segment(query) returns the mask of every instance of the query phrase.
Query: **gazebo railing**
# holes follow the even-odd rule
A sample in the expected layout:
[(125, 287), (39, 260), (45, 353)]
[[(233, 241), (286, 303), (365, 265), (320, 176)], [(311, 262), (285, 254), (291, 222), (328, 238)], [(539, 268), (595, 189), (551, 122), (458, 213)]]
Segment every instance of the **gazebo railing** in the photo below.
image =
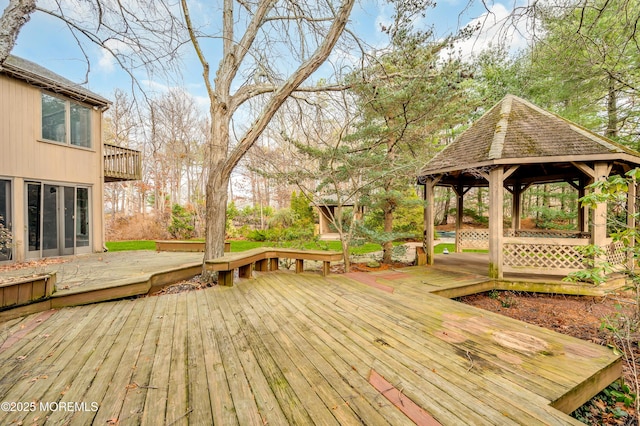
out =
[(487, 250), (489, 247), (489, 229), (466, 229), (457, 231), (459, 244), (461, 249), (481, 249)]
[[(587, 263), (580, 248), (589, 245), (591, 241), (589, 233), (574, 231), (548, 230), (509, 230), (504, 231), (503, 250), (503, 272), (511, 272), (556, 275), (564, 275), (588, 268)], [(461, 249), (489, 249), (489, 229), (465, 229), (458, 231), (459, 235), (458, 241)], [(608, 239), (605, 248), (607, 262), (612, 265), (621, 267), (626, 263), (627, 255), (624, 244)]]
[(627, 262), (627, 257), (628, 251), (626, 246), (620, 241), (610, 242), (607, 248), (606, 253), (607, 263), (616, 266), (624, 266)]
[(504, 239), (503, 250), (503, 272), (517, 272), (541, 274), (564, 275), (586, 269), (586, 265), (584, 256), (579, 249), (591, 243), (589, 238), (526, 238), (508, 237)]
[[(550, 238), (585, 239), (590, 239), (590, 233), (575, 231), (551, 230), (525, 229), (519, 230), (508, 229), (504, 231), (504, 237), (531, 238), (547, 239)], [(464, 229), (458, 231), (460, 245), (462, 249), (489, 249), (489, 229)]]
[(513, 230), (509, 229), (504, 232), (505, 237), (521, 237), (544, 238), (589, 238), (592, 236), (588, 232), (545, 229), (525, 229)]

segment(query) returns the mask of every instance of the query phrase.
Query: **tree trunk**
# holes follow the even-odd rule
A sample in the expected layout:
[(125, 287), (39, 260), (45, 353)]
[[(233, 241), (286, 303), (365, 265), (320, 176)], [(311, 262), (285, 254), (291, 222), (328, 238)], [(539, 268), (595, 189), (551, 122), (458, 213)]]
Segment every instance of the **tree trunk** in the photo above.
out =
[(450, 208), (451, 196), (451, 189), (447, 187), (446, 192), (446, 197), (445, 201), (443, 217), (441, 222), (439, 223), (442, 225), (447, 225), (448, 223), (448, 217)]
[(345, 273), (349, 273), (350, 271), (350, 255), (349, 250), (350, 246), (348, 241), (344, 238), (342, 241), (342, 248), (344, 263), (344, 269)]
[(224, 246), (226, 222), (227, 191), (229, 180), (229, 176), (224, 176), (222, 167), (215, 167), (210, 170), (207, 188), (207, 198), (205, 220), (205, 259), (212, 259), (224, 256)]
[[(388, 201), (385, 203), (384, 214), (384, 230), (385, 234), (391, 234), (393, 230), (394, 215), (395, 205)], [(393, 242), (394, 241), (390, 240), (383, 243), (383, 255), (382, 262), (389, 265), (392, 261)]]
[[(231, 169), (225, 168), (224, 165), (227, 158), (227, 152), (229, 144), (229, 128), (230, 118), (225, 104), (216, 104), (211, 106), (211, 114), (212, 118), (211, 129), (210, 165), (206, 189), (205, 234), (205, 251), (204, 260), (217, 258), (224, 256), (224, 244), (226, 228), (226, 212), (230, 174)], [(206, 272), (202, 274), (207, 276)]]
[(607, 101), (607, 110), (608, 124), (605, 136), (609, 138), (614, 138), (618, 136), (618, 121), (617, 98), (617, 94), (615, 85), (615, 81), (611, 76), (609, 79), (609, 83)]

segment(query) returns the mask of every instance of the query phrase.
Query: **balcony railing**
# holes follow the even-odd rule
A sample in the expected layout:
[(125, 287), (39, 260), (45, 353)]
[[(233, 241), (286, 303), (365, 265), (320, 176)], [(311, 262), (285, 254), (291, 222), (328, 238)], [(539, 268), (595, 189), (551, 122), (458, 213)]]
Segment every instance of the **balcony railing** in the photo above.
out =
[(140, 151), (104, 143), (104, 178), (105, 182), (112, 182), (136, 180), (140, 180), (142, 176), (141, 157)]

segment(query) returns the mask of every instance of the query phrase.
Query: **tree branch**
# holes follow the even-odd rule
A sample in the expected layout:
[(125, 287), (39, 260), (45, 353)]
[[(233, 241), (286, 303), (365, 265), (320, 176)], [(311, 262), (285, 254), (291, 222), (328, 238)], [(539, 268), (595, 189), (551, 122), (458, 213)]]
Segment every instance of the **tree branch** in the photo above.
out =
[(28, 21), (36, 6), (36, 0), (10, 0), (8, 5), (0, 18), (0, 68), (9, 55), (15, 44), (18, 35), (21, 28)]
[(343, 31), (354, 4), (355, 0), (343, 0), (341, 7), (323, 42), (309, 59), (301, 64), (298, 68), (283, 85), (279, 87), (267, 104), (258, 118), (233, 150), (225, 162), (224, 167), (224, 173), (230, 175), (233, 169), (256, 141), (262, 133), (279, 108), (293, 91), (315, 71), (322, 65), (331, 52)]

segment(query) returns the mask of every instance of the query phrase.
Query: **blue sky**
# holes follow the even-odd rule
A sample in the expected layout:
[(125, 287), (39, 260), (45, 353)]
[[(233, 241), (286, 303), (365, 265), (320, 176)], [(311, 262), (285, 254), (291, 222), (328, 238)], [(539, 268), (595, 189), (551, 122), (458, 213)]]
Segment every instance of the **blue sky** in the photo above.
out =
[[(84, 82), (87, 69), (85, 58), (67, 27), (57, 20), (44, 14), (36, 12), (20, 32), (13, 54), (35, 62), (73, 81)], [(111, 98), (113, 91), (117, 88), (127, 91), (131, 85), (130, 78), (106, 57), (98, 47), (87, 44), (90, 61), (90, 67), (88, 88), (107, 98)], [(426, 24), (434, 24), (437, 35), (442, 36), (455, 31), (458, 27), (468, 24), (472, 19), (480, 17), (485, 11), (483, 4), (477, 1), (461, 15), (467, 4), (467, 0), (444, 0), (435, 7), (427, 11)], [(364, 0), (356, 4), (351, 17), (351, 28), (371, 45), (383, 45), (386, 39), (379, 29), (379, 24), (390, 17), (392, 9), (374, 0)], [(187, 66), (193, 71), (185, 73), (183, 86), (196, 97), (204, 97), (204, 91), (200, 69), (196, 62), (193, 66)], [(489, 33), (474, 42), (472, 41), (462, 48), (466, 51), (477, 50), (493, 36)], [(497, 14), (506, 13), (507, 9), (504, 5), (497, 3), (492, 6)], [(156, 90), (162, 90), (173, 83), (155, 80)], [(8, 0), (0, 0), (0, 8), (4, 10)]]

